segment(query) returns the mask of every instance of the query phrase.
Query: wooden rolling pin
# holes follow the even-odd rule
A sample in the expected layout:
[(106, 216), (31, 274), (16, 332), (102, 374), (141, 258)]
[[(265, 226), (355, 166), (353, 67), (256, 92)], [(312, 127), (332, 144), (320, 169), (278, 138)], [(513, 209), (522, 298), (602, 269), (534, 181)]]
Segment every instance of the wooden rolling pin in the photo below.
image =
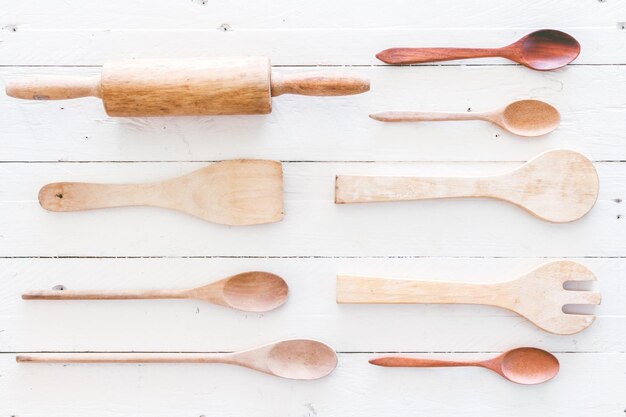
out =
[(315, 96), (336, 96), (362, 93), (369, 90), (369, 81), (362, 76), (322, 72), (310, 72), (290, 74), (273, 73), (268, 57), (250, 57), (250, 58), (192, 59), (168, 59), (116, 61), (103, 64), (101, 75), (92, 77), (54, 76), (27, 77), (6, 82), (6, 94), (16, 98), (40, 100), (70, 99), (90, 96), (102, 98), (107, 115), (132, 117), (143, 116), (200, 115), (257, 114), (271, 113), (272, 97), (284, 94), (295, 94)]

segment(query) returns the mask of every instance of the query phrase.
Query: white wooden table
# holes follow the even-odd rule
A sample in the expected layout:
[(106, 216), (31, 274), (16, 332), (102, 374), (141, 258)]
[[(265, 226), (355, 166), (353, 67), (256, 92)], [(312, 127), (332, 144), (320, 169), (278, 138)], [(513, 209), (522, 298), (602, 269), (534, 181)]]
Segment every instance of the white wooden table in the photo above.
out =
[[(275, 99), (273, 113), (267, 116), (137, 119), (108, 119), (97, 99), (56, 102), (25, 102), (0, 96), (0, 416), (29, 416), (360, 416), (468, 415), (475, 416), (623, 416), (626, 405), (626, 167), (626, 2), (618, 0), (501, 2), (496, 0), (386, 1), (283, 0), (1, 1), (0, 9), (0, 75), (3, 79), (26, 74), (92, 74), (107, 59), (266, 54), (284, 71), (319, 65), (371, 76), (372, 92), (359, 96), (332, 98), (285, 96)], [(188, 172), (212, 161), (245, 157), (284, 160), (286, 213), (283, 223), (231, 229), (160, 209), (134, 208), (76, 213), (49, 213), (38, 207), (37, 191), (46, 182), (69, 180), (116, 182), (160, 179)], [(452, 175), (502, 173), (544, 150), (569, 147), (594, 159), (602, 181), (598, 204), (585, 218), (572, 224), (556, 225), (539, 221), (515, 207), (491, 201), (435, 201), (378, 205), (334, 206), (333, 181), (336, 173)], [(572, 258), (593, 269), (604, 297), (593, 326), (574, 336), (551, 336), (509, 312), (488, 307), (431, 305), (384, 306), (338, 305), (334, 302), (336, 273), (485, 282), (511, 278), (551, 258)], [(75, 365), (15, 364), (18, 352), (231, 351), (291, 336), (323, 339), (339, 351), (340, 367), (328, 378), (310, 382), (289, 381), (223, 365)], [(203, 284), (220, 277), (250, 269), (267, 270), (285, 277), (292, 293), (285, 307), (265, 315), (247, 314), (192, 301), (25, 302), (20, 292), (63, 285), (70, 289), (178, 288)], [(544, 27), (567, 31), (582, 43), (582, 53), (572, 66), (543, 74), (497, 59), (398, 68), (382, 65), (373, 55), (386, 47), (418, 45), (499, 46), (513, 41), (530, 31)], [(408, 352), (430, 357), (487, 357), (523, 344), (554, 351), (563, 365), (557, 379), (540, 386), (518, 386), (482, 369), (383, 369), (366, 363), (379, 352)], [(563, 113), (562, 127), (542, 139), (520, 139), (484, 122), (383, 125), (366, 117), (370, 112), (392, 109), (481, 111), (521, 98), (538, 98), (554, 104)]]

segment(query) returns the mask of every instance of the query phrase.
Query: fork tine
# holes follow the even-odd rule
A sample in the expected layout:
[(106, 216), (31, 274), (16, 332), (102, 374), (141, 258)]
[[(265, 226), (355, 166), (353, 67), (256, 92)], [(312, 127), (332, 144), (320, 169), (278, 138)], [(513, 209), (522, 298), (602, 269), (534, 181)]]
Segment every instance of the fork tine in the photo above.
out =
[(590, 304), (599, 305), (601, 302), (601, 295), (599, 292), (591, 291), (565, 291), (566, 295), (565, 297), (564, 304)]

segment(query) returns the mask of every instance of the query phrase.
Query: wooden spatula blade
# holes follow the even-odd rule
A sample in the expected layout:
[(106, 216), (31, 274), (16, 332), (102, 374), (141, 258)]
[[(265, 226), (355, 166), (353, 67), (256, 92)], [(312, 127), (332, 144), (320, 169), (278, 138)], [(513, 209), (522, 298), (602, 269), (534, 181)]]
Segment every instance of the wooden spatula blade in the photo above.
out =
[(283, 218), (283, 182), (282, 167), (281, 162), (261, 160), (233, 160), (218, 163), (205, 168), (202, 173), (197, 171), (189, 175), (196, 184), (189, 187), (193, 192), (189, 202), (196, 204), (189, 210), (192, 214), (212, 222), (228, 225), (251, 225), (278, 222)]

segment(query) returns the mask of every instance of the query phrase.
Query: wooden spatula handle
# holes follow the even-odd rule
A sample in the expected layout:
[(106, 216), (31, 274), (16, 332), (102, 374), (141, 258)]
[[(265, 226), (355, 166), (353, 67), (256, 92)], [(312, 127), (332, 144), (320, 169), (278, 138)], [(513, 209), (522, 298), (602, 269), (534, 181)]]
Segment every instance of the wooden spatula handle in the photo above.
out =
[(152, 290), (146, 291), (81, 291), (59, 290), (45, 290), (43, 291), (32, 291), (22, 294), (22, 299), (29, 300), (116, 300), (139, 299), (162, 299), (183, 298), (187, 297), (185, 291)]
[(382, 61), (389, 64), (411, 64), (451, 60), (501, 56), (503, 52), (498, 48), (390, 48), (378, 53), (376, 57)]
[(407, 303), (453, 303), (476, 304), (492, 304), (496, 299), (497, 289), (495, 285), (449, 282), (421, 281), (339, 275), (337, 279), (337, 303), (389, 304), (394, 303), (402, 304)]
[(306, 72), (290, 74), (281, 74), (273, 72), (271, 80), (271, 96), (278, 96), (284, 94), (294, 94), (312, 96), (338, 96), (358, 94), (365, 92), (369, 90), (369, 82), (367, 78), (352, 74), (344, 74), (321, 72)]
[(152, 205), (152, 201), (157, 202), (159, 187), (148, 184), (99, 184), (66, 182), (46, 184), (39, 192), (39, 202), (42, 207), (51, 211), (75, 211), (102, 208), (141, 205)]
[(378, 366), (391, 367), (447, 367), (470, 366), (475, 366), (475, 362), (459, 361), (453, 361), (430, 359), (403, 357), (381, 357), (369, 361), (370, 363)]
[(8, 81), (6, 85), (6, 94), (13, 97), (25, 99), (44, 100), (56, 100), (69, 99), (92, 96), (95, 97), (101, 97), (101, 81), (100, 76), (87, 77), (79, 76), (33, 76), (15, 80)]
[(480, 178), (428, 177), (419, 178), (415, 177), (388, 177), (366, 176), (351, 176), (337, 175), (336, 180), (336, 189), (335, 200), (336, 204), (351, 203), (396, 201), (447, 198), (478, 197), (489, 197), (486, 193), (489, 183)]

